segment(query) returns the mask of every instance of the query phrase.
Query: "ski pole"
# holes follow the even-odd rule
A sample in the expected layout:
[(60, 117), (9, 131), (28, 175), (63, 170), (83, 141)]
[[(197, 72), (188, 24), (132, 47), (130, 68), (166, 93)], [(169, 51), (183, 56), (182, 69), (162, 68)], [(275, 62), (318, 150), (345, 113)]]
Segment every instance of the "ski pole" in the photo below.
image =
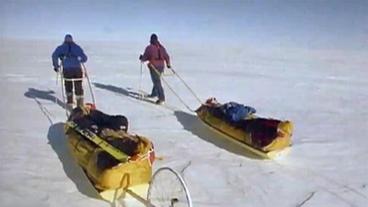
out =
[[(56, 86), (58, 86), (59, 72), (59, 70), (56, 74)], [(57, 103), (57, 96), (55, 96), (55, 103)]]
[(66, 116), (68, 118), (69, 116), (68, 111), (68, 107), (66, 102), (65, 93), (64, 89), (65, 85), (64, 79), (62, 73), (63, 75), (63, 68), (61, 68), (60, 73), (61, 73), (60, 77), (61, 85), (62, 99), (64, 104)]
[(140, 67), (140, 73), (139, 88), (140, 98), (143, 99), (142, 86), (142, 79), (143, 71), (142, 67), (143, 63), (141, 60)]

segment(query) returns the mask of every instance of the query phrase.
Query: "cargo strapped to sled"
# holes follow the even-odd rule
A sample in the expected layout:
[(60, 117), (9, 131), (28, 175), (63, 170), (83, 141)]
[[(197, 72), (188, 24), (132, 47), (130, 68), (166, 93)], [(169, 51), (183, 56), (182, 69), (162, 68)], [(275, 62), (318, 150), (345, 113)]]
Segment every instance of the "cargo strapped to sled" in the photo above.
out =
[(76, 123), (72, 121), (69, 121), (65, 123), (67, 126), (72, 128), (73, 129), (78, 133), (84, 137), (91, 141), (100, 147), (105, 151), (115, 158), (121, 162), (125, 162), (129, 160), (130, 156), (127, 155), (115, 147), (110, 144), (106, 141), (92, 132), (88, 129), (81, 129)]

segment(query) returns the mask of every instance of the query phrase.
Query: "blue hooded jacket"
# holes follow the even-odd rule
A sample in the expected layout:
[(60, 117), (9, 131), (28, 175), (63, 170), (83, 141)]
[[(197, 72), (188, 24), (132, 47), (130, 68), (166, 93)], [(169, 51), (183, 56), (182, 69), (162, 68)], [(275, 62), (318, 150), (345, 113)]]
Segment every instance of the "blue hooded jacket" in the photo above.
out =
[(57, 59), (60, 59), (64, 70), (69, 70), (75, 68), (81, 68), (81, 63), (83, 63), (87, 61), (87, 57), (84, 52), (80, 46), (73, 42), (64, 42), (64, 43), (56, 48), (52, 55), (52, 59), (53, 65), (56, 68), (60, 67), (59, 66), (59, 60)]

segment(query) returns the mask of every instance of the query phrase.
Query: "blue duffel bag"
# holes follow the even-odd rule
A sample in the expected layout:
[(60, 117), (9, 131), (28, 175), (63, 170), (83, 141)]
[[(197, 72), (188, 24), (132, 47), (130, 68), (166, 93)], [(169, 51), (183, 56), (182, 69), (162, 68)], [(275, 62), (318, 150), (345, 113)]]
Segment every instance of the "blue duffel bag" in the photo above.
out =
[(227, 120), (231, 122), (236, 122), (245, 118), (255, 113), (256, 113), (256, 111), (253, 107), (247, 106), (242, 105), (235, 102), (228, 102), (230, 103), (226, 103), (222, 106), (221, 107), (224, 115)]

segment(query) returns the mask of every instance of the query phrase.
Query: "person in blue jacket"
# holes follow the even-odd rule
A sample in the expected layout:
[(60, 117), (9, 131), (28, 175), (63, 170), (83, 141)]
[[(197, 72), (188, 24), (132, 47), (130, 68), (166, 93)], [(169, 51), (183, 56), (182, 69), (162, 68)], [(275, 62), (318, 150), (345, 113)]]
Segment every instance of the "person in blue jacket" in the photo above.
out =
[[(52, 60), (55, 72), (59, 72), (62, 65), (63, 76), (65, 79), (65, 89), (67, 98), (67, 102), (68, 106), (72, 108), (74, 99), (73, 95), (73, 81), (74, 83), (74, 89), (76, 101), (78, 106), (83, 106), (83, 89), (82, 84), (83, 72), (81, 64), (87, 61), (87, 57), (84, 52), (82, 48), (74, 42), (72, 36), (69, 34), (65, 35), (63, 44), (56, 48), (52, 55)], [(69, 79), (78, 79), (76, 80), (71, 80)], [(59, 64), (60, 61), (61, 67)]]

